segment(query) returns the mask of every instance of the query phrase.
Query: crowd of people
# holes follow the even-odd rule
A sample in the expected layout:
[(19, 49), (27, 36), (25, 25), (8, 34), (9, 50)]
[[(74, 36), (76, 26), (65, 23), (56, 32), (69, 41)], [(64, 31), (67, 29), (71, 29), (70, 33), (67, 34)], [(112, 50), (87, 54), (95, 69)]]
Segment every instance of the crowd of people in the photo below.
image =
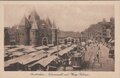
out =
[[(61, 64), (64, 68), (64, 72), (65, 71), (67, 66), (73, 66), (73, 63), (75, 63), (78, 65), (82, 65), (80, 67), (84, 69), (85, 68), (93, 68), (96, 63), (101, 67), (102, 67), (104, 62), (108, 60), (110, 58), (112, 58), (114, 61), (114, 43), (112, 42), (113, 43), (100, 42), (93, 40), (89, 41), (91, 42), (87, 41), (89, 42), (82, 42), (78, 44), (76, 48), (75, 48), (70, 52), (69, 52), (66, 54), (62, 56), (61, 60)], [(73, 57), (76, 57), (74, 56), (78, 54), (81, 55), (79, 54), (84, 53), (84, 55), (80, 57), (78, 61), (74, 60), (74, 62), (73, 61)], [(82, 57), (83, 57), (85, 58), (81, 60)], [(79, 63), (82, 62), (82, 64)]]
[(100, 42), (96, 41), (92, 41), (87, 43), (86, 43), (85, 47), (84, 45), (86, 51), (85, 52), (85, 64), (88, 64), (85, 66), (89, 67), (93, 67), (96, 61), (102, 68), (102, 63), (110, 58), (114, 59), (114, 43), (112, 42), (113, 43)]

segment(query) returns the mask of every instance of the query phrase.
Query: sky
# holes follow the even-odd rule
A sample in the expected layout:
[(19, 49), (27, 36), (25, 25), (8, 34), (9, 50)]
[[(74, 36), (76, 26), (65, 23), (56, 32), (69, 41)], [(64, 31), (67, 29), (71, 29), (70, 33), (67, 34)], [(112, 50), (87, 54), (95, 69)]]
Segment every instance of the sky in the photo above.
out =
[(105, 17), (108, 22), (110, 18), (110, 17), (114, 17), (114, 6), (112, 5), (81, 5), (79, 4), (75, 5), (71, 4), (67, 5), (59, 4), (55, 5), (55, 4), (50, 5), (48, 4), (44, 4), (42, 5), (5, 5), (4, 10), (4, 21), (5, 21), (4, 23), (5, 27), (11, 27), (11, 26), (19, 24), (21, 20), (24, 15), (27, 16), (28, 16), (33, 9), (35, 9), (40, 17), (42, 19), (46, 19), (48, 17), (52, 20), (50, 21), (55, 21), (56, 25), (60, 30), (69, 31), (75, 31), (79, 32), (83, 31), (87, 28), (92, 24), (96, 24), (98, 22), (102, 21)]

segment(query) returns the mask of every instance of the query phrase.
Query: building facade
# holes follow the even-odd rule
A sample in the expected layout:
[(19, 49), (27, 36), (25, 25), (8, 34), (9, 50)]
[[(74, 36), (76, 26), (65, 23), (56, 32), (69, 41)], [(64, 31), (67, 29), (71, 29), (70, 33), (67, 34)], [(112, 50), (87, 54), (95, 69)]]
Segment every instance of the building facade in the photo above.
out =
[(11, 40), (13, 40), (15, 44), (22, 45), (29, 45), (38, 46), (52, 44), (56, 45), (57, 43), (57, 30), (55, 24), (55, 22), (51, 22), (51, 21), (48, 17), (46, 20), (40, 19), (40, 18), (36, 11), (34, 10), (27, 16), (29, 17), (23, 16), (23, 17), (19, 24), (18, 25), (11, 28), (8, 30), (15, 30), (10, 32), (14, 34), (8, 34), (6, 30), (5, 29), (5, 37), (6, 37), (6, 35), (9, 35), (10, 37), (14, 36), (16, 38), (6, 38), (5, 39), (5, 43), (8, 42), (8, 40), (6, 39), (10, 39), (9, 40), (9, 44), (11, 44)]
[(99, 22), (96, 24), (94, 24), (90, 25), (90, 27), (84, 31), (82, 33), (81, 31), (80, 37), (80, 41), (86, 41), (90, 39), (93, 40), (94, 39), (98, 41), (103, 41), (107, 42), (111, 39), (115, 40), (114, 39), (114, 33), (115, 35), (114, 28), (114, 18), (112, 17), (111, 16), (110, 21), (106, 21), (104, 18), (103, 21)]

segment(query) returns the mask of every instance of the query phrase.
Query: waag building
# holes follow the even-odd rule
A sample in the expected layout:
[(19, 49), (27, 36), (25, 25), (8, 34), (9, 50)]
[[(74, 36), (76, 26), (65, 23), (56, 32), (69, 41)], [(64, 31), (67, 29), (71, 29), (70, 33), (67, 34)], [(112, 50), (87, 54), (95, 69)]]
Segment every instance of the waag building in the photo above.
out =
[(47, 17), (44, 21), (44, 19), (40, 19), (40, 18), (36, 11), (34, 10), (26, 17), (27, 16), (23, 16), (23, 17), (18, 25), (10, 27), (5, 27), (4, 30), (4, 41), (5, 45), (14, 45), (12, 44), (19, 45), (29, 45), (38, 46), (52, 44), (57, 45), (57, 31), (56, 26), (54, 21), (50, 22), (52, 21), (48, 18)]

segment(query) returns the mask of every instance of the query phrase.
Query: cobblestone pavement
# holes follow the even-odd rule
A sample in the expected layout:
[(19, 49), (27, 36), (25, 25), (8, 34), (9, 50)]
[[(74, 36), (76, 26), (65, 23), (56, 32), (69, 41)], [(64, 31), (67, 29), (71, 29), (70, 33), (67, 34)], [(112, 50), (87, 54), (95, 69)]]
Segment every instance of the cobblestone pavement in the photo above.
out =
[[(89, 59), (90, 63), (90, 64), (88, 68), (84, 69), (73, 69), (72, 66), (68, 66), (66, 67), (66, 71), (114, 71), (114, 60), (111, 58), (109, 58), (109, 48), (107, 47), (105, 46), (107, 45), (99, 44), (100, 48), (99, 53), (99, 62), (98, 60), (94, 61), (93, 58), (95, 58), (95, 57), (97, 53), (96, 52), (98, 48), (98, 47), (94, 45), (90, 45), (90, 47), (87, 47), (87, 48), (89, 52), (89, 54), (87, 51), (86, 55), (87, 54), (86, 58), (87, 56), (90, 60)], [(60, 71), (63, 71), (64, 69), (64, 68), (62, 65), (61, 67), (57, 69)], [(92, 50), (91, 48), (92, 46)]]
[[(105, 46), (107, 45), (99, 44), (100, 48), (99, 53), (100, 57), (99, 55), (99, 62), (97, 61), (93, 62), (95, 63), (91, 65), (93, 66), (91, 66), (87, 69), (82, 69), (84, 70), (88, 70), (92, 71), (90, 70), (95, 71), (114, 71), (114, 60), (111, 58), (109, 58), (109, 48), (107, 47)], [(94, 49), (96, 48), (95, 46)]]

